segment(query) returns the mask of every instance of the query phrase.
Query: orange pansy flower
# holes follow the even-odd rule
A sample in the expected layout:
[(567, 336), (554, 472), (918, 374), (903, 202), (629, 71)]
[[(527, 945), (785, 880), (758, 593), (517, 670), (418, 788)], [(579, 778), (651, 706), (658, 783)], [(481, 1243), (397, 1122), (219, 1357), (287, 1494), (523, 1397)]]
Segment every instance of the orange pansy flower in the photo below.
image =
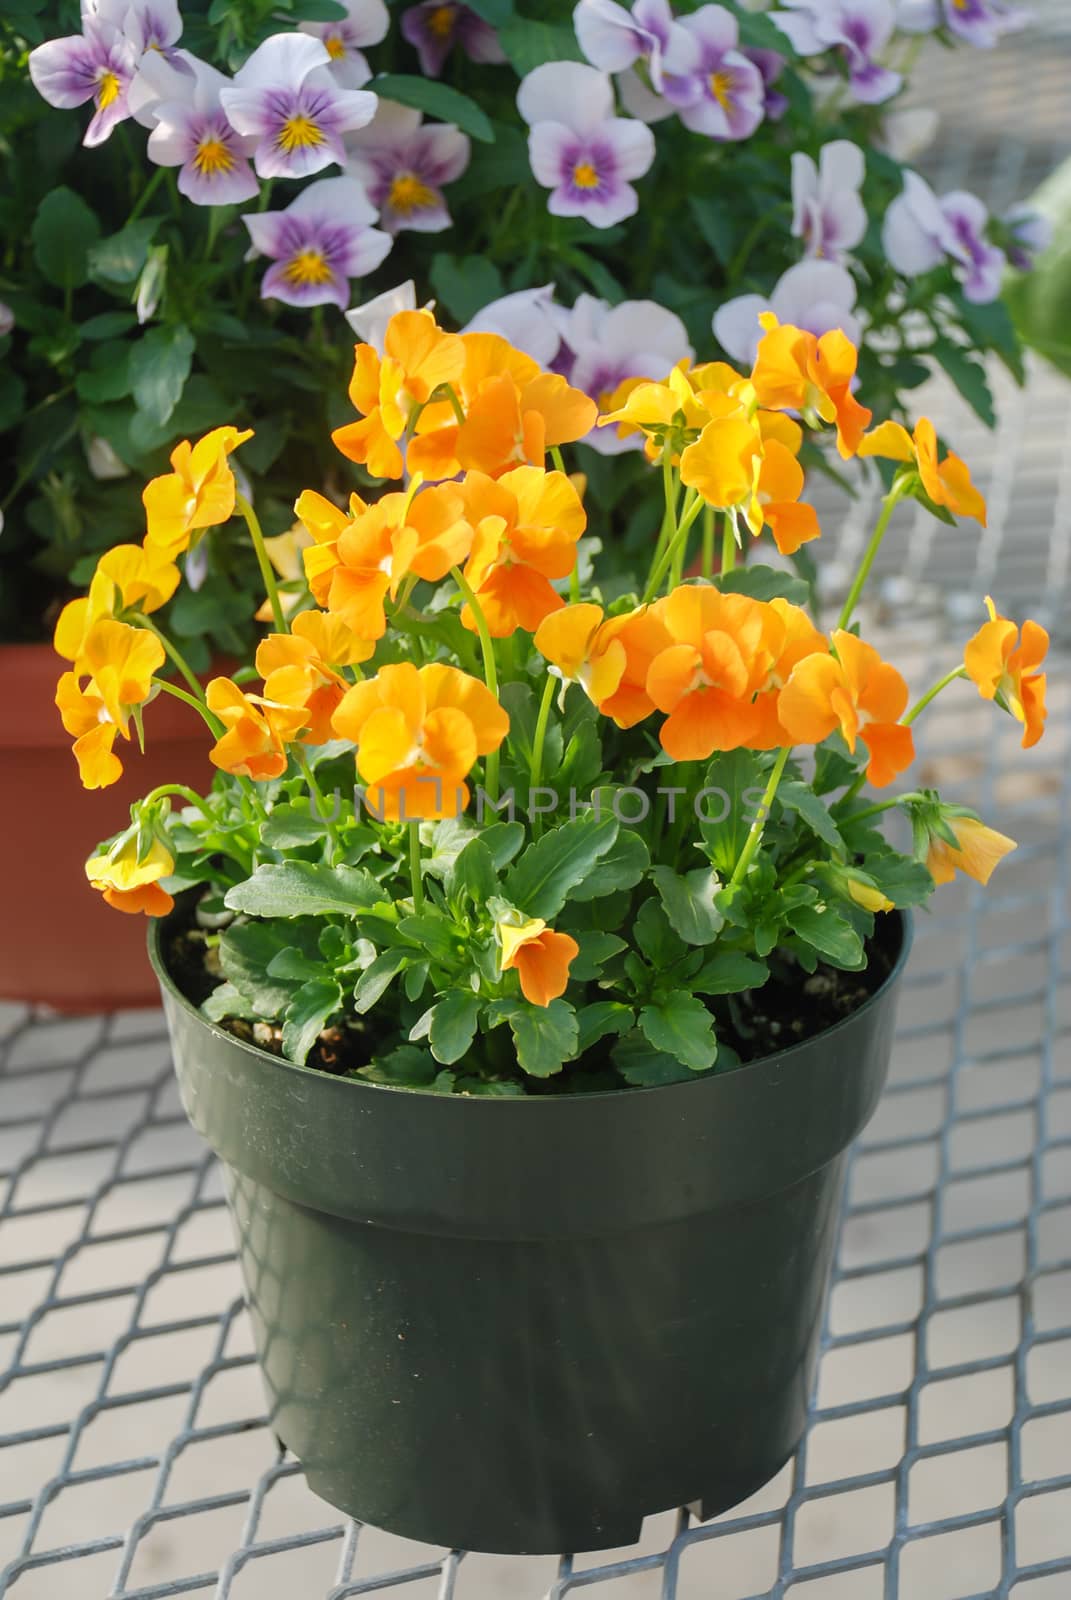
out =
[[(387, 325), (382, 358), (371, 345), (356, 346), (354, 371), (348, 395), (363, 420), (337, 429), (332, 436), (337, 448), (349, 459), (366, 466), (372, 476), (383, 479), (402, 478), (406, 466), (398, 443), (409, 428), (415, 413), (426, 406), (433, 392), (445, 385), (459, 386), (465, 363), (465, 350), (460, 336), (442, 331), (429, 310), (398, 312)], [(442, 407), (435, 406), (422, 414), (417, 424), (417, 432), (428, 432), (442, 421)]]
[(926, 864), (936, 884), (943, 885), (953, 881), (957, 870), (986, 886), (994, 871), (1004, 857), (1017, 848), (1015, 841), (973, 818), (945, 816), (944, 821), (956, 837), (957, 846), (931, 832)]
[(1046, 720), (1046, 676), (1038, 670), (1046, 657), (1049, 645), (1049, 634), (1036, 622), (1027, 619), (1020, 631), (1012, 621), (999, 617), (992, 598), (986, 598), (990, 619), (966, 646), (964, 661), (965, 669), (985, 699), (999, 701), (1024, 727), (1022, 747), (1029, 748), (1038, 743), (1043, 734)]
[(308, 725), (301, 735), (302, 743), (325, 744), (332, 738), (331, 717), (351, 684), (336, 669), (368, 660), (374, 652), (375, 643), (357, 638), (340, 618), (318, 611), (305, 611), (293, 620), (291, 634), (271, 634), (259, 644), (255, 664), (264, 681), (265, 701), (307, 711)]
[(84, 788), (91, 789), (108, 787), (122, 776), (123, 766), (113, 749), (117, 736), (130, 740), (129, 725), (135, 710), (149, 701), (154, 694), (153, 675), (165, 662), (163, 647), (152, 633), (105, 617), (92, 624), (84, 638), (76, 670), (61, 675), (55, 699), (66, 731), (75, 737), (74, 752)]
[(468, 802), (467, 778), (478, 758), (498, 749), (509, 730), (509, 717), (485, 685), (454, 667), (435, 663), (419, 669), (409, 662), (383, 667), (376, 677), (351, 687), (335, 712), (332, 725), (336, 734), (355, 743), (357, 771), (366, 785), (366, 804), (378, 819), (394, 821), (437, 819), (458, 814)]
[(234, 513), (236, 494), (235, 480), (228, 458), (235, 449), (252, 436), (252, 430), (239, 431), (231, 425), (213, 430), (193, 445), (183, 440), (171, 454), (172, 473), (155, 478), (147, 485), (142, 497), (147, 517), (147, 542), (172, 559), (186, 550), (195, 531), (227, 522)]
[(855, 454), (873, 414), (856, 401), (851, 391), (858, 360), (857, 350), (839, 329), (819, 337), (793, 326), (780, 324), (774, 314), (765, 312), (759, 319), (765, 331), (758, 349), (752, 380), (760, 407), (815, 413), (824, 423), (836, 425), (838, 449), (845, 460)]
[(836, 655), (810, 654), (798, 663), (779, 697), (778, 717), (794, 743), (819, 744), (838, 727), (853, 754), (860, 738), (869, 751), (868, 777), (876, 787), (887, 786), (915, 760), (912, 730), (899, 722), (908, 702), (908, 686), (900, 673), (889, 663), (884, 662), (876, 650), (845, 630), (836, 630), (831, 638)]
[(455, 485), (440, 485), (414, 492), (386, 494), (370, 506), (353, 494), (348, 515), (310, 490), (297, 501), (298, 512), (316, 542), (304, 551), (306, 573), (313, 596), (319, 604), (341, 617), (358, 637), (376, 641), (386, 632), (385, 596), (396, 597), (402, 580), (410, 574), (435, 583), (467, 557), (474, 540), (461, 491)]
[(766, 685), (772, 653), (767, 635), (774, 613), (766, 606), (743, 595), (725, 594), (709, 586), (685, 585), (677, 588), (655, 608), (672, 642), (653, 659), (645, 686), (656, 708), (668, 714), (661, 731), (662, 747), (677, 761), (705, 760), (715, 752), (750, 746), (759, 731), (759, 716), (755, 706), (756, 693)]
[(552, 669), (565, 683), (578, 682), (593, 703), (600, 708), (617, 692), (625, 672), (626, 654), (624, 644), (607, 632), (602, 606), (581, 602), (553, 612), (540, 623), (534, 638), (535, 647), (552, 665)]
[(899, 423), (888, 421), (881, 424), (864, 438), (857, 453), (862, 457), (875, 456), (916, 465), (924, 490), (934, 504), (945, 507), (955, 515), (973, 517), (986, 526), (987, 510), (985, 499), (974, 485), (967, 465), (952, 452), (940, 461), (936, 431), (930, 419), (920, 418), (912, 435)]
[(215, 678), (207, 686), (206, 697), (209, 708), (223, 722), (226, 730), (209, 753), (212, 763), (225, 772), (259, 781), (281, 777), (288, 767), (287, 744), (297, 739), (309, 720), (309, 712), (305, 707), (276, 704), (261, 696), (246, 694), (228, 678)]
[(579, 945), (573, 937), (553, 931), (542, 919), (530, 919), (519, 924), (499, 923), (496, 929), (501, 947), (501, 972), (517, 970), (523, 995), (533, 1005), (547, 1007), (564, 993), (568, 985), (570, 966), (579, 953)]
[(72, 662), (80, 661), (86, 636), (94, 623), (136, 606), (143, 614), (151, 614), (165, 604), (175, 592), (181, 577), (178, 567), (164, 553), (148, 544), (139, 546), (130, 544), (113, 547), (101, 557), (87, 595), (67, 603), (62, 610), (54, 632), (53, 645), (58, 654)]
[[(471, 472), (461, 487), (467, 514), (473, 529), (472, 548), (463, 574), (476, 594), (492, 637), (508, 637), (519, 627), (533, 633), (545, 617), (565, 604), (550, 582), (568, 577), (575, 566), (577, 543), (586, 526), (586, 515), (575, 487), (564, 474), (527, 466), (514, 469), (496, 481), (481, 472)], [(476, 631), (475, 621), (467, 604), (461, 613), (465, 626)]]
[(125, 913), (165, 916), (174, 908), (174, 898), (160, 886), (159, 880), (173, 875), (175, 865), (172, 855), (162, 840), (154, 838), (145, 856), (139, 859), (136, 829), (110, 850), (99, 853), (85, 863), (85, 872), (91, 886), (102, 894), (107, 904)]

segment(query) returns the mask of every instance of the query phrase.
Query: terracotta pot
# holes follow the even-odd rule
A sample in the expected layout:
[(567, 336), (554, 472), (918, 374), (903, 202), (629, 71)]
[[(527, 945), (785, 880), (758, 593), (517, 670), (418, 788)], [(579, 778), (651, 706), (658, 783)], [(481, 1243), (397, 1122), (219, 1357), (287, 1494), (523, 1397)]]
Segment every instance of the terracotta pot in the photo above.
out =
[(135, 744), (119, 743), (125, 773), (119, 783), (101, 791), (85, 792), (53, 698), (63, 664), (48, 645), (0, 645), (0, 770), (0, 838), (4, 846), (4, 908), (0, 923), (0, 999), (42, 1003), (70, 1013), (158, 1005), (159, 992), (145, 953), (145, 919), (112, 911), (86, 882), (83, 864), (97, 844), (127, 823), (130, 804), (160, 784), (179, 781), (202, 791), (211, 781), (208, 732), (194, 710), (162, 694), (146, 714), (147, 752), (141, 756)]

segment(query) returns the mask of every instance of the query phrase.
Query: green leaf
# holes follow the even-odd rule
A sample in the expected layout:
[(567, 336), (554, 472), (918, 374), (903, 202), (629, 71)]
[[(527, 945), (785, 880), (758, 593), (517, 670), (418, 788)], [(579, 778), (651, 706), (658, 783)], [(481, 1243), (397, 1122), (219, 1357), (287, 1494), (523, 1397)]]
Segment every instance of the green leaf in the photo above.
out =
[(433, 1056), (443, 1065), (450, 1066), (461, 1060), (471, 1048), (483, 1004), (481, 997), (469, 990), (457, 989), (448, 994), (436, 1004), (432, 1011), (429, 1037)]
[(646, 844), (641, 835), (625, 826), (619, 833), (614, 843), (581, 884), (577, 885), (569, 897), (571, 901), (584, 902), (603, 899), (611, 894), (632, 888), (641, 881), (650, 863), (650, 855)]
[(89, 250), (87, 261), (89, 275), (96, 280), (123, 284), (135, 282), (144, 266), (150, 244), (162, 220), (159, 216), (137, 219), (118, 232), (101, 240)]
[(963, 397), (988, 428), (996, 428), (995, 404), (983, 365), (962, 346), (943, 336), (938, 336), (932, 347), (932, 353)]
[(440, 914), (407, 915), (398, 922), (398, 935), (420, 948), (424, 954), (439, 962), (452, 962), (456, 956), (459, 936), (455, 927)]
[(129, 359), (131, 346), (118, 342), (108, 341), (93, 348), (89, 368), (78, 373), (75, 382), (76, 390), (80, 398), (94, 404), (106, 403), (124, 398), (130, 391)]
[(338, 0), (288, 0), (287, 8), (290, 16), (295, 22), (331, 22), (345, 20), (349, 14), (347, 7)]
[(695, 1072), (705, 1072), (713, 1066), (717, 1056), (717, 1046), (713, 1030), (713, 1019), (707, 1007), (694, 994), (678, 992), (656, 1004), (645, 1007), (640, 1014), (640, 1026), (647, 1039), (656, 1049), (673, 1057)]
[(337, 980), (320, 977), (306, 982), (293, 996), (283, 1024), (282, 1040), (285, 1057), (298, 1064), (304, 1064), (309, 1053), (329, 1020), (342, 1006), (342, 992)]
[(359, 1015), (365, 1014), (374, 1007), (387, 990), (397, 974), (406, 964), (409, 958), (405, 949), (393, 948), (382, 953), (362, 973), (354, 989), (355, 1009)]
[(261, 839), (269, 848), (283, 850), (299, 848), (320, 843), (329, 835), (326, 824), (307, 807), (289, 804), (282, 804), (274, 807), (261, 832)]
[(251, 878), (229, 890), (225, 898), (227, 908), (266, 918), (284, 918), (337, 913), (354, 917), (384, 899), (384, 892), (365, 869), (320, 865), (294, 860), (279, 864), (263, 864)]
[(492, 26), (498, 28), (509, 22), (514, 16), (513, 0), (468, 0), (468, 8)]
[(584, 60), (571, 22), (547, 22), (519, 16), (500, 28), (498, 36), (500, 44), (512, 66), (520, 77), (524, 77), (536, 67), (548, 61)]
[(466, 894), (477, 907), (481, 906), (492, 896), (498, 892), (498, 880), (494, 861), (490, 851), (482, 838), (473, 838), (458, 855), (446, 878), (447, 893), (453, 900)]
[(636, 1031), (618, 1042), (611, 1052), (616, 1067), (626, 1082), (635, 1087), (658, 1087), (691, 1080), (693, 1075), (689, 1068), (672, 1055), (654, 1048), (641, 1032)]
[(707, 196), (692, 196), (689, 201), (689, 209), (698, 230), (722, 267), (729, 268), (737, 246), (739, 229), (732, 209), (724, 203), (724, 199)]
[(269, 966), (282, 950), (293, 943), (292, 930), (264, 923), (251, 922), (233, 924), (224, 931), (219, 944), (220, 969), (231, 985), (255, 1007), (257, 1016), (266, 1021), (276, 1020), (285, 1010), (293, 994), (294, 984), (269, 975)]
[(592, 1004), (582, 1008), (577, 1013), (578, 1035), (578, 1054), (582, 1056), (602, 1039), (612, 1034), (624, 1035), (634, 1027), (634, 1012), (622, 1003), (606, 1001)]
[(79, 326), (83, 339), (93, 341), (114, 338), (129, 331), (136, 325), (136, 317), (130, 312), (110, 311), (90, 318)]
[(769, 978), (769, 970), (765, 963), (754, 959), (740, 952), (727, 951), (710, 958), (692, 982), (695, 990), (700, 993), (712, 996), (745, 992), (762, 987)]
[(787, 923), (797, 936), (832, 964), (846, 970), (858, 970), (866, 963), (862, 937), (851, 924), (828, 906), (815, 906), (801, 905), (788, 910), (785, 917)]
[(22, 379), (8, 368), (0, 366), (0, 431), (5, 430), (20, 419), (24, 410), (26, 398), (26, 388)]
[(809, 785), (799, 781), (782, 780), (777, 793), (777, 800), (785, 809), (796, 812), (815, 835), (834, 850), (843, 850), (844, 843), (837, 826), (823, 802)]
[(686, 953), (686, 946), (672, 928), (660, 901), (651, 899), (644, 903), (633, 925), (633, 932), (636, 943), (656, 973), (664, 971), (673, 963), (680, 960)]
[(666, 866), (655, 866), (650, 875), (658, 891), (671, 927), (689, 945), (706, 945), (713, 941), (724, 927), (724, 918), (716, 908), (715, 897), (721, 884), (710, 868), (699, 868), (682, 877)]
[(458, 257), (439, 251), (432, 258), (429, 274), (431, 284), (437, 297), (446, 307), (459, 324), (466, 324), (488, 303), (502, 296), (504, 288), (500, 272), (492, 262), (481, 256)]
[(503, 822), (493, 824), (483, 830), (480, 836), (482, 841), (491, 854), (496, 871), (503, 871), (516, 856), (525, 841), (525, 830), (523, 824), (516, 822)]
[(430, 1087), (436, 1079), (436, 1064), (428, 1051), (411, 1045), (403, 1045), (376, 1059), (366, 1067), (358, 1069), (354, 1076), (368, 1082), (412, 1089)]
[(980, 347), (994, 350), (1021, 386), (1025, 381), (1022, 349), (1007, 306), (1002, 298), (985, 304), (973, 304), (960, 293), (956, 298), (958, 313), (974, 344)]
[(43, 276), (54, 285), (68, 291), (86, 283), (89, 253), (100, 237), (100, 225), (95, 215), (81, 198), (69, 188), (61, 185), (46, 194), (37, 211), (31, 230), (35, 261)]
[(548, 1007), (539, 1007), (523, 1002), (516, 1003), (508, 1015), (519, 1064), (523, 1071), (533, 1077), (546, 1078), (558, 1074), (566, 1061), (571, 1059), (577, 1054), (578, 1026), (574, 1008), (562, 999), (556, 999)]
[(707, 770), (704, 787), (712, 791), (702, 801), (700, 831), (720, 875), (726, 879), (731, 878), (766, 788), (765, 770), (755, 753), (739, 750), (714, 758)]
[(167, 423), (179, 402), (190, 374), (195, 346), (194, 336), (184, 324), (170, 327), (155, 328), (144, 334), (131, 351), (130, 360), (131, 385), (135, 401), (151, 422), (162, 426)]
[(494, 130), (486, 114), (478, 104), (465, 94), (443, 83), (421, 77), (398, 74), (382, 74), (366, 86), (382, 98), (417, 109), (444, 122), (452, 124), (478, 141), (490, 144), (494, 142)]
[(862, 868), (874, 881), (882, 892), (900, 909), (924, 904), (934, 892), (935, 884), (930, 871), (920, 862), (891, 851), (887, 854), (866, 857)]
[(723, 592), (743, 594), (760, 601), (767, 602), (775, 598), (782, 598), (797, 606), (806, 607), (810, 598), (810, 588), (806, 580), (796, 575), (763, 565), (746, 565), (716, 578), (717, 587)]
[(565, 823), (543, 835), (541, 839), (527, 848), (505, 879), (503, 892), (507, 900), (528, 916), (551, 921), (584, 882), (598, 860), (609, 852), (619, 834), (616, 820), (596, 820), (592, 816)]
[(204, 1002), (201, 1007), (202, 1014), (210, 1021), (217, 1023), (237, 1019), (252, 1021), (260, 1020), (260, 1011), (228, 981), (220, 984)]
[(570, 969), (570, 978), (581, 981), (593, 980), (599, 976), (604, 963), (628, 947), (626, 941), (613, 934), (596, 931), (588, 931), (573, 934), (580, 946), (580, 953), (574, 960)]

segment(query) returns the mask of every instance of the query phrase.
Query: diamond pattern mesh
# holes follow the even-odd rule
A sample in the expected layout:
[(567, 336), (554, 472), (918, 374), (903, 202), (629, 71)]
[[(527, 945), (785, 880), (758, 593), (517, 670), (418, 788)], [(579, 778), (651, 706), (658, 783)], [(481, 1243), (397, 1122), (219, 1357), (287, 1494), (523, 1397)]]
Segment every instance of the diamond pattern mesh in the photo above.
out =
[[(267, 1428), (216, 1165), (184, 1123), (160, 1015), (152, 1012), (70, 1021), (0, 1005), (0, 1597), (147, 1600), (195, 1593), (239, 1600), (336, 1600), (394, 1590), (429, 1600), (539, 1600), (590, 1593), (617, 1600), (1065, 1600), (1071, 1588), (1071, 673), (1057, 661), (1049, 736), (1033, 753), (965, 687), (942, 702), (923, 728), (920, 778), (971, 804), (1022, 843), (987, 893), (964, 883), (943, 891), (919, 923), (888, 1092), (852, 1163), (818, 1384), (807, 1434), (796, 1461), (753, 1500), (710, 1525), (694, 1525), (685, 1512), (650, 1519), (638, 1548), (578, 1558), (512, 1559), (429, 1550), (346, 1522), (307, 1490), (298, 1463), (281, 1455)], [(1031, 606), (1067, 641), (1071, 574), (1071, 389), (1038, 368), (1025, 394), (1001, 390), (1001, 426), (993, 442), (937, 384), (924, 398), (982, 479), (994, 515), (988, 534), (905, 520), (888, 544), (871, 625), (887, 632), (920, 690), (953, 661), (945, 639), (960, 637), (991, 587), (1008, 610)], [(941, 54), (922, 76), (922, 97), (936, 97), (945, 117), (934, 170), (939, 186), (973, 185), (1000, 207), (1025, 191), (1067, 148), (1066, 89), (1071, 23), (1063, 0), (1035, 5), (1039, 25), (990, 57)], [(869, 525), (866, 502), (836, 514), (822, 581), (835, 592)]]

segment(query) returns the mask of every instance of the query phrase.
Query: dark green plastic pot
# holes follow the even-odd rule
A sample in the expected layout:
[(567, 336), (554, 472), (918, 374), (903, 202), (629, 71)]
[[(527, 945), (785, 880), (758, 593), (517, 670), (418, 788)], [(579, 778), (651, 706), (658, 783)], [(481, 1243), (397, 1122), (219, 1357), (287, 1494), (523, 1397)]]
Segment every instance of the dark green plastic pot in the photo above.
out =
[(887, 1072), (896, 996), (911, 931), (900, 915), (882, 918), (893, 973), (862, 1009), (817, 1038), (734, 1072), (674, 1086), (607, 1094), (498, 1100), (443, 1097), (341, 1080), (285, 1063), (210, 1025), (179, 993), (161, 961), (159, 930), (151, 935), (186, 1113), (224, 1162), (246, 1289), (275, 1432), (303, 1462), (311, 1488), (354, 1518), (426, 1543), (492, 1552), (537, 1554), (632, 1544), (645, 1515), (688, 1503), (710, 1517), (746, 1499), (780, 1469), (799, 1443), (811, 1390), (848, 1147), (874, 1112)]

